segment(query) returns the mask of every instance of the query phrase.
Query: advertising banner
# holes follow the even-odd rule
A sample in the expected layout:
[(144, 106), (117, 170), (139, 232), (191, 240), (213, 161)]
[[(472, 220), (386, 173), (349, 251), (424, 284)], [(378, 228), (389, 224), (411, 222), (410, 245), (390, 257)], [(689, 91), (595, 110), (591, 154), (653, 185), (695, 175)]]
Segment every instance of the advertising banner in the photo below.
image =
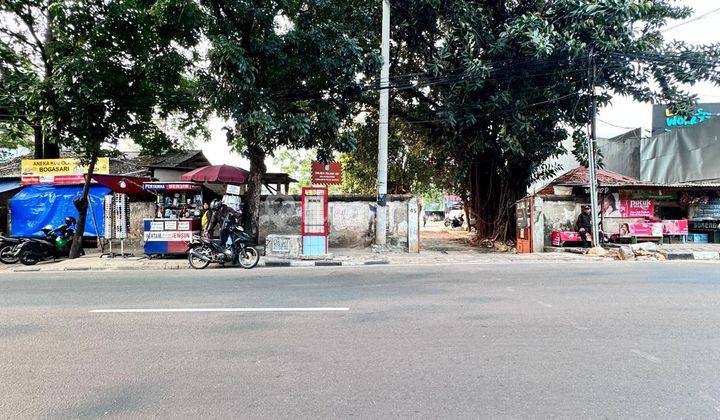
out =
[(663, 233), (666, 235), (685, 235), (689, 234), (689, 225), (688, 220), (663, 220)]
[[(21, 161), (21, 182), (23, 185), (46, 184), (75, 184), (84, 182), (84, 174), (87, 174), (88, 166), (80, 164), (80, 159), (74, 158), (63, 158), (59, 159), (25, 159)], [(94, 173), (101, 174), (110, 174), (110, 163), (107, 157), (99, 158), (95, 166)]]
[(654, 216), (654, 199), (620, 199), (619, 193), (607, 194), (603, 199), (601, 208), (603, 216), (607, 218), (642, 218)]

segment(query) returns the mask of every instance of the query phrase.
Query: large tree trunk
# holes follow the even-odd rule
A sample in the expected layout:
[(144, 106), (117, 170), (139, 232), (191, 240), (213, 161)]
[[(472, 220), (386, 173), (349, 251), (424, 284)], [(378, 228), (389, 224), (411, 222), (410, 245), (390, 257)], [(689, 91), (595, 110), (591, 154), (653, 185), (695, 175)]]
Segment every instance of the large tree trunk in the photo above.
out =
[(76, 206), (78, 210), (79, 214), (70, 252), (69, 258), (73, 259), (79, 257), (83, 246), (83, 237), (87, 218), (88, 202), (89, 191), (93, 174), (99, 153), (99, 144), (96, 149), (92, 153), (91, 159), (85, 179), (81, 197)]
[(263, 182), (263, 178), (266, 172), (265, 160), (266, 154), (264, 150), (260, 147), (255, 145), (248, 145), (248, 157), (250, 161), (250, 173), (248, 181), (248, 189), (245, 198), (243, 217), (243, 225), (246, 232), (256, 241), (259, 239), (259, 217), (261, 202), (261, 197)]
[(49, 159), (56, 159), (60, 157), (60, 152), (58, 144), (50, 142), (45, 142), (44, 145), (44, 150), (43, 154), (44, 158)]
[(34, 159), (41, 159), (45, 156), (44, 153), (44, 139), (42, 129), (42, 127), (38, 125), (34, 125), (32, 126), (34, 137)]
[(477, 240), (502, 240), (513, 239), (515, 234), (515, 215), (513, 203), (524, 196), (524, 187), (519, 186), (510, 176), (501, 174), (508, 172), (502, 168), (498, 169), (493, 161), (486, 163), (478, 163), (483, 160), (478, 159), (471, 165), (470, 176), (472, 206), (476, 219)]

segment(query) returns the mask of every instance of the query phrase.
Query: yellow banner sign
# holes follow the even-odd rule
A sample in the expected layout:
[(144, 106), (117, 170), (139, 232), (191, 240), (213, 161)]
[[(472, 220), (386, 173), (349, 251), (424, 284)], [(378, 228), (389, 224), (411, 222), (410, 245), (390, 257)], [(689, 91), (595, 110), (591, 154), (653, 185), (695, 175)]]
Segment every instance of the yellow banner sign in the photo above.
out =
[[(86, 173), (88, 169), (87, 165), (81, 165), (80, 160), (76, 158), (63, 158), (59, 159), (27, 159), (21, 161), (21, 176), (39, 176), (41, 177), (62, 175), (82, 175)], [(97, 162), (94, 171), (97, 174), (110, 174), (110, 165), (109, 158), (105, 157), (100, 157)]]

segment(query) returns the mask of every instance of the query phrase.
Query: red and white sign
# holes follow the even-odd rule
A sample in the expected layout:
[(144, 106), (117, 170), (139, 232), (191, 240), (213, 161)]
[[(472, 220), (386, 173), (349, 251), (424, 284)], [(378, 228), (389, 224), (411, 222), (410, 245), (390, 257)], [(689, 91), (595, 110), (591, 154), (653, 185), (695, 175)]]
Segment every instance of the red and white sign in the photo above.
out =
[(317, 162), (312, 162), (311, 168), (312, 176), (312, 183), (319, 185), (336, 185), (342, 183), (342, 166), (340, 162), (332, 162), (324, 163), (315, 161)]
[(609, 218), (642, 218), (654, 216), (654, 200), (650, 199), (620, 199), (620, 193), (614, 193), (605, 196), (602, 201), (602, 206), (601, 210), (604, 217)]
[(665, 220), (662, 222), (663, 226), (663, 233), (666, 235), (685, 235), (689, 234), (689, 225), (688, 220)]
[(646, 237), (659, 237), (663, 236), (663, 223), (630, 223), (629, 226), (631, 235), (635, 236)]
[(638, 217), (654, 217), (654, 201), (650, 199), (633, 199), (631, 200), (621, 200), (620, 209), (623, 217), (633, 218)]

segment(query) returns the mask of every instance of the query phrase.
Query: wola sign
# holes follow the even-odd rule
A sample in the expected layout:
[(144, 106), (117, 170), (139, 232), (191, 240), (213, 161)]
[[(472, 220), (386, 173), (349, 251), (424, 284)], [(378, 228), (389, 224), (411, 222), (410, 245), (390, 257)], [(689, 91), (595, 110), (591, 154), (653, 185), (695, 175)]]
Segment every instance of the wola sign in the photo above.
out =
[(318, 185), (336, 185), (342, 183), (342, 166), (340, 162), (332, 162), (324, 163), (315, 161), (317, 162), (312, 162), (311, 170), (312, 172), (312, 183)]

